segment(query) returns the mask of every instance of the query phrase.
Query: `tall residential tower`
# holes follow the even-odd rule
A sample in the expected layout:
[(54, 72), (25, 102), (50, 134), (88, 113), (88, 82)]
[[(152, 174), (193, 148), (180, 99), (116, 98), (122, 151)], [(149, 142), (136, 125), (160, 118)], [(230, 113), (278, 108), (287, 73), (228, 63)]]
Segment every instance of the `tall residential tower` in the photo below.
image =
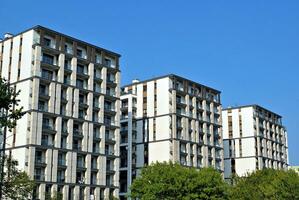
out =
[(265, 168), (284, 169), (288, 169), (288, 156), (287, 135), (285, 127), (282, 124), (282, 118), (281, 116), (262, 107), (257, 105), (250, 105), (244, 106), (223, 109), (222, 114), (224, 146), (225, 178), (229, 180), (234, 173), (240, 176), (246, 175), (246, 173)]
[(87, 200), (92, 199), (107, 199), (112, 196), (118, 196), (119, 176), (119, 147), (120, 85), (119, 54), (101, 48), (41, 26), (37, 26), (16, 35), (6, 34), (5, 38), (0, 42), (0, 63), (1, 77), (9, 80), (11, 86), (21, 91), (19, 97), (26, 113), (17, 123), (17, 127), (8, 134), (6, 147), (14, 159), (19, 160), (19, 167), (27, 172), (38, 183), (33, 193), (33, 199), (45, 199), (45, 194), (63, 193), (63, 199)]
[(136, 80), (131, 84), (123, 87), (122, 91), (121, 100), (122, 104), (121, 109), (120, 164), (120, 195), (123, 200), (124, 196), (133, 180), (138, 174), (141, 168), (153, 162), (159, 161), (160, 162), (167, 161), (178, 162), (184, 166), (200, 168), (210, 166), (222, 171), (224, 167), (223, 164), (223, 156), (221, 118), (221, 111), (220, 92), (214, 89), (176, 75), (172, 74), (140, 82)]

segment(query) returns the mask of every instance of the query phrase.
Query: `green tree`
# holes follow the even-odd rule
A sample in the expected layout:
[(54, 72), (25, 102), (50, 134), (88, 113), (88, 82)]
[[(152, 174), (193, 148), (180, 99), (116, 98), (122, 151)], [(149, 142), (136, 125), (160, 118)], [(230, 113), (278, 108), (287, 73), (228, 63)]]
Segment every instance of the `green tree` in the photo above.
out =
[(33, 190), (35, 184), (33, 180), (30, 180), (30, 178), (25, 172), (20, 170), (16, 167), (19, 165), (17, 161), (10, 158), (6, 158), (5, 161), (4, 183), (4, 184), (2, 188), (4, 199), (25, 200), (29, 199)]
[[(12, 130), (16, 125), (16, 121), (21, 118), (24, 114), (22, 111), (22, 107), (18, 108), (18, 104), (20, 100), (17, 98), (20, 92), (13, 87), (4, 79), (0, 78), (0, 133), (2, 136), (1, 146), (0, 167), (1, 167), (0, 174), (0, 200), (3, 196), (12, 199), (27, 199), (28, 195), (28, 188), (27, 181), (31, 186), (31, 182), (27, 174), (16, 169), (18, 163), (14, 160), (6, 157), (5, 153), (6, 135), (7, 129)], [(3, 169), (6, 167), (6, 170)]]
[(23, 107), (17, 108), (20, 100), (17, 98), (20, 92), (21, 91), (17, 91), (14, 87), (11, 87), (9, 83), (4, 79), (0, 78), (0, 115), (1, 113), (0, 120), (0, 127), (6, 127), (10, 129), (14, 128), (16, 125), (16, 121), (21, 118), (24, 114), (24, 112), (22, 112)]
[(142, 169), (141, 174), (138, 178), (135, 179), (130, 189), (131, 193), (128, 195), (132, 198), (151, 200), (161, 199), (166, 200), (175, 200), (179, 199), (186, 200), (196, 199), (209, 200), (226, 199), (228, 198), (227, 194), (228, 186), (223, 180), (221, 174), (215, 170), (211, 168), (206, 168), (199, 170), (194, 169), (196, 168), (187, 168), (175, 163), (156, 163), (146, 167)]
[(235, 185), (231, 189), (230, 195), (230, 199), (235, 200), (250, 200), (255, 199), (260, 200), (258, 199), (265, 200), (299, 200), (299, 175), (295, 171), (291, 170), (285, 171), (281, 170), (267, 169), (257, 171), (247, 175), (246, 177), (236, 177), (234, 181)]

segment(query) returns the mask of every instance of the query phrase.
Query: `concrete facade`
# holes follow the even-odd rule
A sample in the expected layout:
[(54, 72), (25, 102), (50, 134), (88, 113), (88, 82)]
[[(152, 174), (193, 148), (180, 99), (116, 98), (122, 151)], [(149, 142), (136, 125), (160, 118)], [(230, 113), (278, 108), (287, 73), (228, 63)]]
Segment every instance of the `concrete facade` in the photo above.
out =
[(224, 109), (222, 112), (223, 134), (225, 173), (225, 179), (230, 179), (233, 174), (243, 176), (251, 172), (265, 168), (283, 169), (287, 169), (288, 165), (288, 156), (287, 133), (285, 128), (282, 124), (282, 117), (258, 105), (250, 105), (246, 106), (236, 107)]
[(134, 178), (139, 174), (141, 168), (154, 162), (158, 162), (168, 161), (177, 162), (186, 167), (194, 167), (199, 168), (211, 166), (221, 171), (224, 169), (223, 162), (222, 129), (221, 122), (221, 111), (220, 92), (216, 90), (175, 75), (169, 75), (140, 82), (136, 81), (133, 83), (122, 88), (123, 93), (121, 97), (122, 104), (121, 109), (121, 139), (120, 150), (121, 154), (120, 169), (120, 195), (121, 199), (125, 199), (125, 195)]
[(0, 63), (1, 77), (9, 80), (11, 86), (21, 91), (19, 96), (20, 104), (27, 113), (17, 123), (17, 127), (7, 134), (7, 153), (11, 153), (12, 157), (19, 161), (19, 167), (24, 170), (37, 182), (37, 186), (33, 193), (33, 199), (45, 199), (45, 195), (53, 195), (57, 192), (62, 193), (65, 200), (72, 199), (76, 200), (87, 199), (108, 199), (112, 196), (118, 197), (119, 177), (119, 150), (120, 82), (119, 59), (120, 55), (41, 26), (36, 26), (17, 35), (4, 38), (0, 43)]

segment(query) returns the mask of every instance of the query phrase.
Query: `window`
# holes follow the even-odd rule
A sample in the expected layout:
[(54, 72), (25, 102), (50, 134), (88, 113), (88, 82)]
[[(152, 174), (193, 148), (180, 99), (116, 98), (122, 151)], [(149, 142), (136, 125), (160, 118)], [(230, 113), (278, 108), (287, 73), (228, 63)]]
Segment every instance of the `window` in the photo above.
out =
[(54, 56), (47, 54), (43, 54), (42, 61), (45, 63), (53, 65), (54, 63)]
[(83, 51), (81, 49), (77, 49), (77, 56), (79, 57), (83, 57)]
[(44, 45), (50, 47), (51, 47), (51, 39), (47, 38), (44, 37), (43, 40)]

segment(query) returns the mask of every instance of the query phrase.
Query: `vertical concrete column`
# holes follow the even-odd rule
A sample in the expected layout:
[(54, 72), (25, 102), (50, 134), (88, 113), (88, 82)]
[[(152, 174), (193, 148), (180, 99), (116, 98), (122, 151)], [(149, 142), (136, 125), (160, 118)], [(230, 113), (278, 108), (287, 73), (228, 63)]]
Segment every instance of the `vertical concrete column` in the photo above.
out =
[[(36, 112), (32, 112), (30, 116), (29, 114), (30, 120), (30, 130), (31, 134), (29, 136), (29, 143), (32, 144), (41, 144), (39, 143), (37, 143), (37, 137), (36, 139), (37, 133), (37, 122), (36, 124), (38, 117), (38, 113)], [(40, 142), (40, 138), (39, 141)]]
[(41, 71), (40, 67), (41, 61), (41, 48), (40, 46), (36, 46), (34, 52), (34, 63), (32, 71), (32, 75), (35, 76), (41, 76)]
[(55, 114), (62, 114), (60, 113), (61, 105), (61, 84), (56, 84), (56, 88), (55, 101)]
[(51, 82), (49, 86), (49, 95), (50, 97), (48, 107), (48, 112), (55, 113), (55, 100), (56, 100), (55, 96), (56, 92), (56, 84), (55, 82)]
[(87, 154), (85, 159), (87, 170), (86, 168), (85, 177), (85, 184), (90, 184), (91, 172), (91, 154)]
[(49, 181), (50, 183), (52, 176), (51, 178), (52, 158), (52, 149), (48, 149), (46, 152), (46, 161), (47, 165), (45, 169), (45, 181)]
[(62, 117), (57, 117), (56, 120), (55, 125), (56, 135), (54, 143), (55, 147), (60, 148), (61, 146), (61, 140), (62, 124)]
[(71, 85), (76, 86), (76, 81), (77, 67), (77, 58), (72, 58), (71, 63), (71, 68), (72, 70), (70, 83)]
[[(109, 194), (110, 192), (109, 188), (105, 188), (104, 193), (104, 200), (109, 200), (110, 198)], [(111, 198), (112, 200), (112, 197)]]
[(91, 62), (88, 66), (88, 73), (89, 77), (88, 82), (88, 90), (89, 90), (93, 91), (94, 77), (94, 64), (92, 63)]
[(73, 115), (71, 115), (75, 118), (78, 118), (79, 108), (79, 89), (74, 89), (74, 92), (73, 99), (74, 97), (73, 102), (74, 102), (73, 109)]
[(99, 98), (100, 104), (101, 110), (100, 108), (99, 115), (99, 119), (100, 123), (104, 123), (104, 97), (102, 94)]
[(63, 54), (59, 54), (58, 59), (58, 65), (60, 68), (58, 72), (58, 74), (57, 81), (63, 83), (64, 81), (64, 69), (65, 55)]
[(74, 200), (81, 200), (80, 197), (80, 185), (79, 187), (78, 185), (74, 187)]
[[(52, 164), (52, 182), (57, 182), (57, 173), (58, 157), (58, 150), (53, 150), (52, 161), (53, 161)], [(56, 190), (57, 192), (57, 187)]]
[(73, 119), (69, 119), (68, 121), (67, 128), (68, 126), (68, 130), (67, 145), (67, 149), (72, 149), (73, 147)]
[(100, 131), (100, 139), (101, 137), (100, 146), (100, 153), (105, 154), (105, 126), (101, 126)]
[(66, 153), (66, 160), (67, 168), (65, 174), (66, 178), (65, 176), (65, 182), (69, 183), (73, 183), (72, 178), (73, 177), (72, 174), (72, 158), (73, 160), (72, 154), (74, 154), (70, 151)]
[(76, 183), (76, 175), (77, 161), (77, 154), (78, 153), (74, 152), (72, 154), (72, 165), (71, 163), (72, 168), (71, 177), (71, 181), (72, 183)]
[(89, 92), (87, 96), (87, 102), (88, 106), (87, 113), (87, 120), (88, 120), (92, 121), (93, 119), (93, 93), (91, 92)]
[(69, 198), (69, 185), (64, 185), (63, 190), (63, 200), (68, 200)]
[(66, 115), (68, 116), (72, 116), (73, 114), (73, 89), (70, 87), (68, 87), (67, 90), (67, 98), (68, 102), (66, 106)]
[(41, 200), (45, 200), (45, 195), (46, 189), (45, 191), (46, 184), (42, 183), (41, 185), (40, 183), (39, 190), (39, 199)]
[[(93, 123), (89, 123), (89, 132), (88, 143), (88, 147), (87, 151), (90, 152), (92, 152), (93, 142), (93, 132), (94, 128)], [(100, 146), (99, 148), (101, 148)]]
[(88, 122), (85, 121), (83, 124), (82, 129), (83, 133), (82, 148), (83, 151), (88, 151), (88, 137), (89, 139), (88, 134), (89, 136)]
[(33, 175), (34, 176), (35, 159), (35, 150), (36, 148), (31, 146), (29, 147), (28, 156), (28, 168), (27, 173), (32, 176), (29, 178), (34, 179)]
[(97, 165), (99, 170), (97, 176), (99, 186), (100, 185), (106, 185), (106, 157), (102, 156), (99, 156), (97, 161)]
[[(31, 91), (32, 98), (31, 101), (31, 109), (36, 109), (37, 111), (38, 107), (39, 93), (39, 88), (40, 82), (38, 78), (34, 78), (32, 82)], [(30, 108), (30, 105), (29, 106)]]
[(41, 113), (36, 113), (35, 117), (34, 115), (34, 120), (36, 120), (31, 122), (36, 123), (36, 135), (33, 135), (33, 137), (37, 137), (35, 139), (36, 143), (34, 144), (41, 144), (42, 132), (42, 128), (43, 114)]
[[(54, 195), (58, 195), (57, 194), (58, 189), (57, 184), (53, 184), (51, 188), (51, 196), (52, 198), (56, 196)], [(56, 182), (56, 181), (57, 180), (53, 181)]]
[(117, 85), (116, 90), (116, 96), (119, 97), (120, 97), (120, 93), (121, 93), (120, 89), (121, 81), (121, 73), (119, 72), (118, 71), (115, 75), (115, 81)]
[(85, 187), (84, 192), (84, 199), (89, 200), (90, 200), (90, 187)]
[(94, 198), (95, 200), (100, 199), (100, 188), (98, 187), (96, 187), (94, 193)]
[(105, 94), (106, 94), (106, 90), (107, 76), (107, 69), (105, 66), (102, 70), (102, 76), (101, 74), (103, 81), (101, 85), (101, 92)]

